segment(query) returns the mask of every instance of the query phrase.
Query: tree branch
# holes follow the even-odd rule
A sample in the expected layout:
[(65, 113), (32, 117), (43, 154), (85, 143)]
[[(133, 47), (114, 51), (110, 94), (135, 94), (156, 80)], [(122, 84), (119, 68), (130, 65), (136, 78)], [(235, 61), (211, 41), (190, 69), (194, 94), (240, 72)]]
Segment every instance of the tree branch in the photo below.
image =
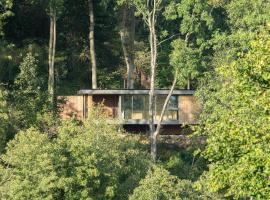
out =
[(178, 72), (176, 72), (173, 83), (170, 90), (169, 94), (167, 96), (163, 106), (160, 118), (158, 122), (156, 130), (154, 134), (154, 137), (157, 137), (159, 134), (161, 128), (161, 124), (163, 120), (164, 115), (166, 110), (166, 108), (169, 102), (171, 96), (172, 96), (177, 80)]
[(175, 34), (163, 40), (158, 43), (158, 46), (167, 41), (175, 37), (176, 36), (180, 35), (180, 33), (176, 34)]

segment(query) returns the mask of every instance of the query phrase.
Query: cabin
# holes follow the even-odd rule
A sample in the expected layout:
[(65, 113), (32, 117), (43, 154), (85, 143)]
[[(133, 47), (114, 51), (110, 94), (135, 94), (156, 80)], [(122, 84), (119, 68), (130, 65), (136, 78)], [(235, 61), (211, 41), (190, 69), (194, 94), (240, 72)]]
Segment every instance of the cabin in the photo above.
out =
[[(148, 129), (149, 119), (149, 115), (148, 111), (149, 107), (149, 90), (143, 89), (144, 90), (130, 89), (122, 89), (118, 90), (80, 90), (76, 96), (64, 96), (65, 102), (62, 108), (61, 116), (64, 120), (75, 115), (78, 119), (82, 119), (87, 118), (89, 110), (94, 106), (98, 104), (103, 104), (104, 111), (108, 118), (116, 119), (120, 123), (128, 130), (141, 131), (145, 131)], [(169, 102), (162, 122), (163, 130), (177, 131), (182, 125), (193, 125), (198, 123), (198, 119), (200, 112), (200, 107), (194, 96), (194, 90), (174, 90)], [(166, 98), (170, 91), (167, 90), (155, 89), (155, 98), (154, 123), (157, 124), (161, 114), (162, 108)]]

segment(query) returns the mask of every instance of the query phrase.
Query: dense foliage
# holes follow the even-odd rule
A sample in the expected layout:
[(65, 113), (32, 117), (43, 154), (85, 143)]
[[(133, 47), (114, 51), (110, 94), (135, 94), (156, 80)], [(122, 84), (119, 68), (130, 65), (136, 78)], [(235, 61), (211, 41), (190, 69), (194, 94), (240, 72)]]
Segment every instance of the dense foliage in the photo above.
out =
[(12, 12), (10, 11), (13, 5), (13, 1), (11, 0), (7, 0), (5, 1), (1, 1), (0, 4), (0, 37), (1, 37), (3, 33), (2, 30), (3, 26), (5, 23), (5, 21), (8, 17), (12, 15)]
[(135, 138), (118, 131), (116, 126), (106, 124), (104, 118), (92, 114), (93, 118), (86, 120), (82, 126), (73, 121), (67, 121), (58, 127), (57, 136), (52, 138), (47, 133), (43, 133), (34, 128), (18, 133), (13, 141), (8, 144), (7, 151), (1, 158), (0, 177), (1, 186), (0, 191), (1, 199), (108, 199), (126, 199), (126, 197), (136, 186), (138, 182), (144, 175), (150, 166), (148, 155), (143, 150), (141, 146)]
[(208, 135), (207, 143), (207, 147), (203, 154), (212, 162), (209, 171), (206, 175), (209, 186), (215, 192), (226, 188), (226, 195), (232, 195), (236, 198), (245, 197), (254, 197), (257, 199), (265, 199), (270, 196), (269, 179), (269, 161), (268, 157), (270, 148), (269, 143), (270, 117), (269, 119), (270, 107), (270, 83), (269, 68), (270, 62), (269, 58), (270, 52), (270, 38), (268, 32), (259, 35), (256, 40), (251, 41), (250, 48), (248, 51), (239, 55), (239, 59), (227, 65), (223, 65), (216, 69), (218, 81), (219, 84), (215, 92), (208, 94), (207, 100), (204, 104), (204, 108), (205, 112), (202, 119), (204, 124), (203, 129), (204, 133)]
[[(148, 145), (138, 136), (131, 135), (125, 132), (117, 125), (107, 124), (105, 116), (101, 111), (101, 107), (92, 111), (88, 119), (81, 123), (75, 120), (64, 121), (57, 127), (57, 135), (52, 136), (46, 132), (42, 132), (35, 128), (31, 128), (18, 133), (13, 140), (8, 143), (6, 153), (2, 154), (0, 168), (0, 189), (1, 199), (169, 199), (217, 199), (219, 197), (203, 191), (197, 191), (192, 182), (182, 175), (171, 175), (170, 171), (175, 172), (178, 170), (183, 171), (188, 168), (188, 164), (179, 165), (176, 153), (173, 159), (165, 153), (158, 167), (153, 164), (146, 150)], [(196, 171), (195, 163), (192, 171)]]
[(44, 80), (38, 73), (38, 61), (31, 53), (27, 53), (26, 57), (23, 60), (19, 67), (20, 72), (15, 79), (13, 89), (10, 95), (10, 99), (11, 105), (16, 113), (13, 113), (14, 116), (19, 123), (19, 129), (27, 128), (31, 126), (35, 126), (40, 127), (44, 120), (44, 116), (49, 114), (47, 95), (42, 88), (44, 84)]
[(227, 197), (238, 199), (245, 198), (268, 199), (270, 195), (269, 183), (269, 133), (270, 129), (269, 122), (270, 102), (269, 57), (270, 53), (269, 32), (269, 24), (270, 16), (268, 11), (270, 6), (269, 2), (261, 1), (232, 1), (223, 5), (228, 14), (227, 22), (230, 26), (230, 32), (222, 33), (217, 33), (213, 40), (215, 52), (212, 64), (212, 70), (206, 73), (199, 91), (198, 95), (202, 102), (203, 108), (203, 112), (201, 116), (201, 125), (198, 133), (207, 136), (207, 145), (205, 150), (201, 154), (210, 161), (209, 170), (202, 176), (201, 185), (207, 186), (211, 191), (217, 191), (222, 193)]
[(182, 180), (172, 175), (166, 170), (159, 167), (155, 167), (150, 170), (145, 178), (141, 181), (139, 186), (135, 189), (133, 195), (128, 199), (133, 200), (154, 200), (158, 199), (167, 200), (189, 200), (187, 199), (202, 200), (213, 199), (218, 200), (219, 198), (218, 196), (210, 195), (205, 192), (197, 191), (193, 186), (191, 181), (186, 180)]
[(8, 116), (7, 105), (6, 98), (7, 94), (6, 91), (1, 88), (0, 89), (0, 152), (1, 154), (6, 145), (7, 141), (7, 136), (8, 124)]
[[(269, 158), (270, 104), (270, 0), (239, 0), (235, 1), (221, 0), (146, 0), (107, 0), (93, 1), (97, 73), (98, 87), (104, 89), (123, 88), (127, 77), (126, 57), (119, 32), (122, 31), (127, 9), (136, 11), (133, 17), (135, 33), (128, 33), (134, 36), (131, 49), (135, 67), (133, 76), (135, 80), (135, 88), (149, 88), (151, 53), (149, 45), (149, 29), (145, 17), (150, 16), (154, 1), (158, 4), (155, 24), (157, 43), (157, 71), (155, 83), (157, 88), (170, 88), (175, 75), (177, 79), (176, 89), (195, 89), (202, 108), (200, 123), (196, 128), (195, 140), (200, 140), (200, 145), (191, 144), (192, 148), (181, 148), (164, 144), (160, 140), (157, 163), (152, 162), (147, 151), (149, 145), (144, 136), (127, 133), (118, 126), (108, 123), (99, 108), (93, 110), (88, 119), (82, 122), (74, 120), (65, 121), (60, 119), (56, 112), (51, 112), (48, 91), (48, 51), (55, 51), (55, 95), (65, 95), (76, 94), (78, 89), (91, 88), (91, 68), (89, 50), (89, 0), (5, 0), (0, 2), (0, 199), (169, 199), (270, 199), (270, 162)], [(49, 29), (53, 11), (56, 17), (57, 33), (56, 49), (52, 50), (49, 41), (52, 35)], [(193, 153), (200, 147), (198, 155)]]

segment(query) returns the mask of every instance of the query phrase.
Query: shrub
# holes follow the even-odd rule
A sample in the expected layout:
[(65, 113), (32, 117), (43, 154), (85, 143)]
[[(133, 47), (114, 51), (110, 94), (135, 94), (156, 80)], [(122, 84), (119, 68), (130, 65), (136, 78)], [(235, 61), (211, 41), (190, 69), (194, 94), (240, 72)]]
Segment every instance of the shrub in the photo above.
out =
[(166, 170), (160, 167), (155, 166), (148, 173), (146, 177), (140, 182), (140, 186), (135, 189), (133, 194), (128, 198), (131, 200), (188, 200), (192, 199), (196, 200), (216, 199), (214, 200), (220, 199), (216, 196), (210, 196), (205, 193), (195, 190), (191, 181), (178, 179), (177, 177), (172, 175)]
[(215, 78), (217, 81), (208, 85), (213, 89), (205, 89), (205, 85), (200, 93), (200, 97), (204, 102), (204, 108), (201, 117), (201, 125), (198, 133), (207, 136), (207, 145), (203, 152), (204, 157), (210, 161), (209, 170), (204, 175), (202, 179), (201, 184), (208, 187), (209, 190), (216, 192), (220, 191), (224, 192), (225, 196), (232, 197), (236, 199), (269, 199), (270, 193), (270, 164), (269, 153), (270, 147), (269, 143), (270, 139), (269, 135), (270, 125), (270, 78), (269, 74), (270, 58), (270, 42), (269, 31), (264, 31), (258, 34), (257, 39), (249, 43), (247, 51), (238, 54), (238, 59), (220, 66), (216, 70)]
[(8, 144), (7, 151), (1, 158), (0, 171), (0, 198), (3, 199), (127, 199), (127, 195), (137, 186), (140, 179), (144, 177), (150, 165), (149, 158), (145, 152), (141, 150), (141, 145), (137, 142), (136, 137), (132, 137), (118, 129), (117, 125), (109, 125), (103, 116), (94, 111), (91, 117), (81, 125), (75, 121), (65, 121), (58, 128), (58, 133), (54, 138), (50, 138), (48, 134), (44, 133), (32, 128), (17, 134), (14, 140)]
[(44, 84), (43, 78), (38, 74), (38, 61), (32, 53), (28, 53), (25, 57), (19, 67), (20, 71), (15, 80), (14, 86), (9, 96), (9, 100), (13, 108), (14, 113), (12, 116), (15, 122), (17, 130), (28, 128), (32, 126), (39, 127), (37, 128), (43, 127), (45, 122), (44, 117), (48, 115), (49, 111), (49, 102), (48, 100), (47, 91), (44, 91), (42, 88)]
[(3, 152), (6, 145), (6, 142), (8, 138), (7, 132), (8, 126), (8, 119), (7, 102), (6, 103), (7, 94), (5, 90), (3, 90), (0, 86), (0, 155)]

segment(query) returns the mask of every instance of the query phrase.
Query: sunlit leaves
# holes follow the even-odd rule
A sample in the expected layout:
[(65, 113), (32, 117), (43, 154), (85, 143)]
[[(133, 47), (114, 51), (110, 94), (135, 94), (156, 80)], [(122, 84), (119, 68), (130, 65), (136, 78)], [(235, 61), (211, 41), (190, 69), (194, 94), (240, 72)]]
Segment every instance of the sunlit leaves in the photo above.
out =
[(175, 176), (171, 175), (168, 171), (160, 167), (155, 167), (150, 170), (145, 178), (141, 181), (139, 186), (135, 189), (133, 194), (128, 198), (131, 200), (155, 200), (159, 199), (166, 200), (180, 200), (195, 199), (199, 200), (208, 199), (213, 199), (217, 200), (220, 198), (217, 196), (208, 196), (206, 192), (196, 191), (193, 187), (191, 182), (187, 180), (183, 180), (179, 179)]
[(237, 29), (241, 28), (242, 29), (246, 29), (255, 31), (258, 27), (259, 26), (264, 26), (270, 19), (269, 11), (270, 9), (270, 2), (266, 0), (253, 0), (247, 1), (243, 0), (239, 0), (237, 1), (233, 1), (229, 2), (226, 6), (227, 11), (228, 9), (229, 16), (231, 20), (231, 25), (234, 30)]
[(269, 156), (270, 148), (269, 143), (270, 139), (269, 135), (270, 127), (270, 83), (269, 79), (270, 65), (270, 40), (268, 28), (266, 26), (264, 31), (261, 32), (256, 39), (248, 43), (250, 47), (248, 51), (239, 54), (237, 59), (229, 63), (225, 63), (216, 69), (217, 77), (217, 81), (211, 83), (218, 85), (213, 87), (217, 89), (210, 92), (204, 103), (204, 112), (202, 116), (202, 128), (201, 133), (208, 136), (207, 143), (207, 147), (203, 155), (212, 162), (209, 170), (206, 174), (206, 179), (203, 179), (202, 185), (207, 183), (209, 189), (213, 191), (225, 190), (227, 196), (233, 196), (237, 199), (239, 198), (252, 197), (259, 199), (265, 199), (270, 196), (269, 178), (270, 174), (269, 169), (270, 163)]
[(173, 50), (170, 56), (170, 62), (171, 66), (173, 66), (175, 71), (178, 71), (179, 76), (178, 81), (179, 79), (179, 85), (184, 86), (188, 78), (192, 79), (198, 76), (199, 70), (200, 64), (199, 66), (200, 60), (200, 54), (198, 50), (187, 46), (187, 43), (184, 41), (179, 39), (172, 42), (172, 44)]
[(127, 199), (127, 195), (135, 188), (139, 181), (145, 174), (149, 167), (150, 163), (148, 156), (142, 149), (136, 138), (128, 135), (119, 130), (116, 124), (107, 124), (105, 116), (99, 110), (91, 111), (91, 117), (82, 124), (72, 120), (64, 122), (58, 129), (58, 134), (52, 139), (47, 133), (41, 132), (33, 128), (21, 132), (16, 135), (15, 139), (8, 144), (7, 153), (1, 156), (0, 173), (0, 198), (3, 199)]
[(8, 121), (8, 115), (7, 98), (7, 93), (0, 85), (0, 154), (1, 154), (5, 147), (7, 140), (7, 129), (9, 124)]
[(211, 11), (212, 7), (207, 0), (200, 1), (200, 0), (189, 0), (185, 1), (181, 1), (180, 3), (172, 1), (166, 8), (164, 13), (165, 17), (169, 20), (173, 20), (180, 17), (181, 21), (180, 28), (180, 32), (184, 35), (188, 33), (190, 34), (194, 33), (198, 35), (203, 35), (207, 29), (211, 29), (213, 25), (213, 18), (211, 15)]
[(4, 20), (9, 17), (12, 16), (13, 13), (11, 11), (13, 4), (13, 0), (3, 0), (5, 1), (1, 1), (0, 4), (0, 37), (3, 34), (2, 29), (4, 24)]

